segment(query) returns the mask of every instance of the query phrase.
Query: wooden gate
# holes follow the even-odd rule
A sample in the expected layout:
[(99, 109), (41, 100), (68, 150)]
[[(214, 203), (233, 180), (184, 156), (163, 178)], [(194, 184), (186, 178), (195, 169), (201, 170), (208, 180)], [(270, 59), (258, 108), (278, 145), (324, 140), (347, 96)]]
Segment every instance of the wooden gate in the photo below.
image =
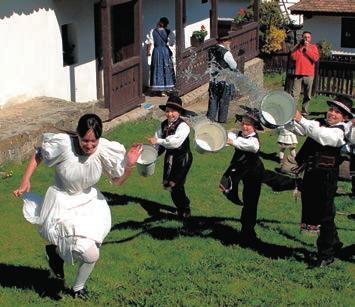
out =
[(141, 0), (102, 0), (101, 6), (102, 40), (104, 64), (104, 91), (106, 104), (109, 108), (110, 112), (110, 118), (116, 117), (134, 108), (143, 102), (142, 85), (142, 66), (140, 44), (142, 35), (141, 14)]

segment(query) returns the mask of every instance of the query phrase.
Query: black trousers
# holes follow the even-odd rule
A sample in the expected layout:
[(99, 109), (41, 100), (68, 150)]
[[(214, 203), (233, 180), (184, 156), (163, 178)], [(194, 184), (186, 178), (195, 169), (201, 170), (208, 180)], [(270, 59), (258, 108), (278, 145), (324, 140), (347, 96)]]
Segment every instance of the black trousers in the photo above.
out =
[(179, 185), (174, 187), (173, 187), (171, 191), (171, 197), (173, 201), (173, 202), (177, 209), (179, 217), (184, 217), (182, 216), (190, 215), (191, 212), (190, 207), (190, 201), (186, 194), (185, 190), (184, 185)]
[(242, 234), (249, 235), (255, 235), (254, 228), (256, 224), (257, 214), (257, 208), (260, 195), (262, 182), (264, 173), (264, 167), (262, 162), (259, 159), (253, 166), (248, 168), (248, 170), (241, 179), (244, 186), (242, 195), (243, 197), (243, 204), (244, 204), (241, 215)]
[(303, 181), (302, 196), (302, 222), (315, 225), (320, 224), (320, 234), (318, 238), (317, 243), (319, 258), (324, 259), (334, 255), (336, 247), (340, 243), (334, 220), (336, 211), (334, 201), (336, 191), (339, 172), (339, 169), (309, 169), (311, 170), (306, 170)]
[(216, 121), (221, 123), (225, 123), (228, 118), (228, 113), (229, 105), (231, 98), (232, 94), (231, 89), (232, 91), (232, 86), (223, 81), (219, 82), (209, 82), (209, 99), (207, 115), (206, 116), (212, 121)]
[(191, 152), (189, 151), (184, 154), (179, 156), (175, 156), (167, 154), (165, 156), (164, 168), (163, 183), (164, 187), (169, 187), (169, 182), (174, 182), (175, 186), (171, 188), (171, 197), (173, 202), (177, 209), (179, 217), (182, 217), (190, 215), (190, 201), (186, 194), (184, 187), (187, 175), (191, 167), (193, 159)]

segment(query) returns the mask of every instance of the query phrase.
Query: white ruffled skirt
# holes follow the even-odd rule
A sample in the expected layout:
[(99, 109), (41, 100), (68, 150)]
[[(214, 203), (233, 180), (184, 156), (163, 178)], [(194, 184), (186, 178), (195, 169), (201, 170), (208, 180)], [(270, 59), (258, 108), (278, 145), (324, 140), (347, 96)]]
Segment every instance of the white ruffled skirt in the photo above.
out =
[(39, 232), (44, 239), (57, 246), (60, 255), (66, 262), (73, 263), (72, 251), (84, 252), (86, 246), (78, 243), (81, 239), (90, 239), (88, 240), (82, 240), (80, 243), (93, 241), (97, 244), (101, 244), (111, 229), (111, 216), (110, 209), (104, 196), (94, 187), (77, 194), (69, 194), (64, 191), (58, 190), (55, 186), (51, 186), (48, 190), (44, 198), (34, 193), (25, 193), (23, 197), (24, 202), (23, 213), (25, 218), (31, 223), (39, 225)]

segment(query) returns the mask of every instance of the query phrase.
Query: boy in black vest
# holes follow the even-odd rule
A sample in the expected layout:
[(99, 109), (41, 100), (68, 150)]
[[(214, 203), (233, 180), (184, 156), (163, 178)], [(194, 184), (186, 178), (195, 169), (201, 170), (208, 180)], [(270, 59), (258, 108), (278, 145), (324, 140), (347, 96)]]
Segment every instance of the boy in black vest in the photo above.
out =
[(158, 107), (166, 112), (165, 113), (167, 119), (162, 122), (161, 126), (156, 132), (154, 137), (147, 138), (149, 142), (154, 145), (159, 145), (159, 155), (166, 151), (164, 162), (163, 187), (171, 191), (171, 196), (174, 203), (177, 208), (178, 217), (184, 221), (185, 221), (191, 216), (190, 205), (189, 207), (190, 201), (186, 194), (184, 186), (186, 178), (192, 163), (193, 159), (190, 147), (189, 138), (190, 128), (188, 125), (180, 116), (189, 116), (196, 115), (195, 113), (187, 110), (182, 107), (182, 100), (176, 96), (170, 96), (166, 104)]
[(315, 267), (323, 267), (333, 263), (335, 253), (340, 250), (343, 244), (339, 240), (334, 220), (335, 216), (335, 212), (334, 197), (336, 193), (339, 169), (340, 157), (340, 149), (345, 144), (344, 137), (344, 122), (352, 117), (351, 109), (352, 101), (349, 97), (341, 95), (337, 95), (335, 99), (328, 101), (330, 107), (326, 115), (326, 119), (318, 120), (307, 120), (297, 111), (295, 118), (295, 125), (294, 130), (297, 134), (308, 136), (308, 137), (296, 157), (297, 164), (305, 167), (305, 171), (303, 179), (301, 195), (302, 203), (302, 223), (314, 225), (320, 224), (320, 230), (317, 242), (318, 252), (318, 257)]
[(230, 44), (231, 42), (228, 36), (222, 36), (217, 39), (218, 45), (214, 46), (209, 49), (209, 63), (211, 71), (209, 86), (209, 101), (207, 115), (208, 119), (222, 123), (227, 122), (229, 104), (232, 96), (235, 90), (234, 85), (227, 83), (224, 79), (222, 69), (236, 70), (237, 65), (230, 50)]
[[(222, 178), (220, 185), (221, 191), (225, 194), (228, 199), (237, 204), (243, 205), (241, 216), (241, 225), (242, 223), (240, 243), (246, 246), (257, 243), (257, 237), (254, 228), (256, 224), (257, 212), (257, 207), (260, 195), (263, 176), (264, 174), (264, 167), (262, 162), (259, 157), (260, 144), (256, 130), (263, 130), (256, 113), (248, 112), (243, 115), (236, 115), (236, 121), (241, 121), (241, 131), (237, 132), (228, 132), (227, 144), (231, 145), (235, 147), (235, 151), (229, 167)], [(243, 194), (243, 203), (239, 200), (238, 193), (238, 184), (241, 179), (244, 185)]]

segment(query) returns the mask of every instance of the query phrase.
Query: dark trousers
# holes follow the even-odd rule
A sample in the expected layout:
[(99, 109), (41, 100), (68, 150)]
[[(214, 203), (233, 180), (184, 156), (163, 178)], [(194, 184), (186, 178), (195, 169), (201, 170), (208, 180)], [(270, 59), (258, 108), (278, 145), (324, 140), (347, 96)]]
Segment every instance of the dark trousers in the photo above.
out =
[(191, 167), (193, 159), (192, 155), (190, 151), (186, 152), (186, 153), (179, 156), (175, 156), (167, 154), (165, 155), (164, 166), (163, 185), (166, 187), (170, 187), (170, 182), (174, 182), (175, 186), (171, 188), (171, 197), (173, 202), (177, 209), (180, 218), (188, 217), (190, 214), (190, 201), (186, 194), (184, 186), (186, 179), (188, 173)]
[(242, 234), (249, 235), (255, 235), (254, 228), (256, 224), (257, 214), (257, 208), (260, 195), (262, 182), (264, 171), (264, 167), (260, 159), (241, 179), (244, 185), (243, 192), (243, 202), (244, 204), (241, 215)]
[(231, 97), (231, 86), (223, 81), (220, 82), (209, 82), (209, 101), (207, 115), (208, 119), (222, 123), (226, 122), (228, 117), (228, 113), (229, 105)]
[(171, 197), (173, 201), (173, 202), (177, 209), (179, 217), (189, 216), (191, 212), (190, 209), (190, 201), (186, 194), (185, 190), (184, 185), (179, 185), (174, 187), (173, 187), (171, 191)]
[(334, 203), (334, 199), (336, 191), (339, 171), (338, 169), (312, 169), (306, 171), (303, 179), (302, 198), (302, 222), (309, 224), (320, 224), (320, 234), (318, 238), (317, 243), (319, 258), (323, 259), (333, 256), (336, 250), (337, 245), (340, 243), (337, 232), (334, 220), (336, 211)]

